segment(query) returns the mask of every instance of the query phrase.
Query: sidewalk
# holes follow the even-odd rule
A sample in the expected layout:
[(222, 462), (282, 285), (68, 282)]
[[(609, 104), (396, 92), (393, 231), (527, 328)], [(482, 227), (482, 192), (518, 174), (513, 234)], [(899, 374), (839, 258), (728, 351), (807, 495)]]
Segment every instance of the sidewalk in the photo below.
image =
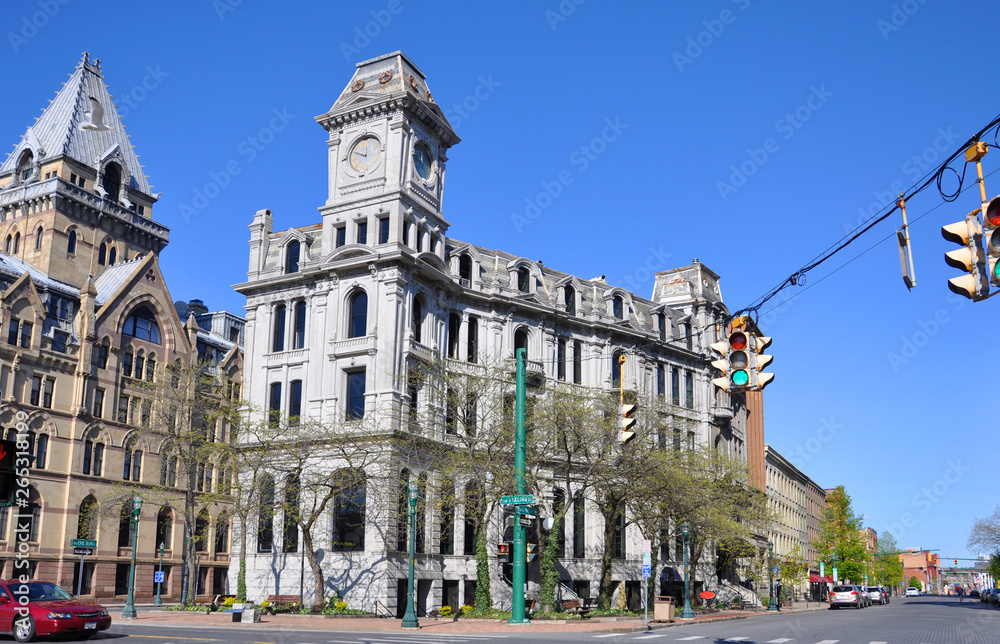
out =
[[(564, 620), (536, 620), (529, 624), (513, 625), (498, 620), (452, 619), (425, 618), (419, 618), (419, 632), (429, 633), (459, 634), (573, 632), (585, 633), (600, 632), (631, 632), (644, 630), (643, 618), (601, 617)], [(344, 617), (286, 614), (265, 616), (252, 627), (274, 630), (354, 631), (359, 632), (392, 632), (401, 630), (401, 620), (366, 617)], [(249, 624), (232, 623), (232, 613), (203, 613), (180, 611), (145, 612), (140, 610), (137, 620), (123, 620), (112, 612), (115, 624), (134, 624), (148, 626), (233, 629), (250, 628)], [(693, 623), (707, 623), (825, 609), (826, 605), (810, 603), (808, 610), (803, 603), (791, 610), (783, 609), (779, 612), (723, 611), (685, 620), (678, 619), (671, 623), (649, 623), (651, 630)]]

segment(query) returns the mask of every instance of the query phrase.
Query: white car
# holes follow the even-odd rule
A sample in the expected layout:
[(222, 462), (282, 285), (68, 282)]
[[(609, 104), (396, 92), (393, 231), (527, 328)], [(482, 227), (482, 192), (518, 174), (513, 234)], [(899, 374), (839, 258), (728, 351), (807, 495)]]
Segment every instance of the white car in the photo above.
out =
[(920, 594), (920, 589), (913, 587), (908, 587), (905, 592), (905, 597), (918, 597)]
[(865, 587), (865, 591), (873, 604), (882, 604), (886, 603), (881, 589), (878, 587), (867, 586), (869, 587)]

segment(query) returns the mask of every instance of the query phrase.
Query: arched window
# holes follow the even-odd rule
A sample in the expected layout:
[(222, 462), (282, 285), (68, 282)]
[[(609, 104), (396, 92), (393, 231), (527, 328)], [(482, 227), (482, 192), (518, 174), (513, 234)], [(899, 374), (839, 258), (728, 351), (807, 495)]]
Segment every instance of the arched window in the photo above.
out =
[(77, 538), (80, 539), (96, 539), (99, 514), (99, 506), (94, 496), (89, 495), (83, 499), (79, 508)]
[(83, 474), (87, 475), (102, 476), (104, 451), (105, 447), (100, 440), (100, 436), (95, 432), (91, 437), (85, 440), (83, 458)]
[(528, 293), (530, 289), (530, 270), (526, 267), (519, 267), (517, 270), (517, 289), (521, 292)]
[(133, 358), (134, 356), (132, 347), (128, 346), (123, 354), (122, 365), (122, 376), (131, 377), (133, 368)]
[(440, 514), (439, 535), (439, 553), (443, 555), (454, 555), (455, 509), (454, 499), (455, 493), (454, 483), (450, 480), (443, 480), (439, 489)]
[(300, 243), (297, 241), (293, 241), (288, 244), (286, 251), (285, 273), (295, 273), (299, 271), (300, 248)]
[(294, 303), (294, 323), (292, 349), (300, 349), (304, 347), (304, 343), (306, 323), (306, 302), (301, 300)]
[(11, 234), (6, 237), (5, 246), (5, 253), (10, 254), (11, 254), (12, 248), (12, 242), (13, 238)]
[(154, 380), (156, 365), (156, 359), (154, 353), (150, 353), (147, 358), (146, 362), (146, 366), (145, 379), (150, 382), (153, 382)]
[(210, 523), (208, 509), (202, 509), (199, 513), (196, 518), (194, 539), (196, 552), (207, 552), (208, 535)]
[(567, 284), (564, 289), (564, 297), (565, 311), (571, 315), (575, 315), (576, 311), (576, 295), (575, 290), (572, 286)]
[(366, 292), (359, 291), (352, 296), (349, 306), (349, 321), (348, 338), (355, 338), (367, 336), (367, 312), (368, 300)]
[(17, 176), (19, 181), (24, 182), (31, 178), (33, 170), (33, 154), (30, 150), (26, 150), (22, 156), (21, 160), (18, 166)]
[(461, 318), (459, 314), (453, 312), (449, 314), (447, 346), (447, 357), (451, 359), (459, 359), (459, 341)]
[(42, 246), (43, 232), (43, 227), (39, 226), (36, 230), (35, 241), (35, 251), (41, 250)]
[(283, 528), (283, 536), (282, 551), (288, 553), (298, 552), (299, 534), (299, 528), (298, 524), (301, 483), (298, 474), (286, 477)]
[[(119, 198), (119, 194), (121, 186), (121, 173), (117, 164), (111, 163), (105, 167), (103, 174), (102, 187), (106, 194), (106, 198), (113, 202), (117, 202)], [(109, 263), (113, 264), (113, 260)]]
[(142, 450), (136, 448), (135, 439), (130, 439), (125, 443), (123, 466), (123, 480), (131, 480), (138, 483), (141, 479), (141, 474), (142, 458), (143, 454)]
[(215, 525), (215, 554), (227, 553), (229, 549), (229, 532), (230, 528), (228, 515), (224, 512), (218, 516)]
[(145, 367), (145, 352), (140, 348), (136, 353), (135, 358), (135, 362), (134, 373), (136, 379), (142, 379)]
[(471, 284), (472, 271), (473, 265), (471, 257), (467, 254), (462, 254), (459, 258), (459, 272), (460, 284), (468, 288)]
[(333, 530), (331, 547), (335, 551), (363, 551), (365, 547), (366, 478), (363, 472), (356, 470), (340, 470), (333, 475), (340, 480), (340, 490), (334, 502), (333, 513)]
[(264, 475), (261, 480), (259, 488), (257, 538), (257, 552), (272, 552), (273, 546), (273, 526), (274, 504), (274, 478), (268, 475)]
[(76, 250), (77, 238), (77, 234), (75, 229), (71, 229), (68, 233), (67, 238), (67, 254), (75, 254)]
[(692, 328), (690, 323), (683, 323), (681, 326), (681, 332), (683, 339), (684, 337), (685, 344), (688, 349), (692, 349), (693, 343)]
[(114, 266), (116, 262), (117, 254), (116, 248), (112, 245), (110, 245), (108, 253), (108, 266)]
[(419, 295), (414, 298), (412, 314), (412, 326), (411, 328), (414, 342), (422, 342), (422, 329), (424, 318), (424, 299)]
[(473, 481), (466, 484), (465, 490), (464, 550), (463, 555), (475, 555), (478, 536), (484, 510), (484, 497), (479, 484)]
[(13, 254), (16, 255), (19, 253), (20, 232), (15, 232), (13, 240)]
[(527, 356), (528, 342), (528, 331), (522, 327), (516, 330), (514, 334), (514, 355), (516, 359), (517, 349), (524, 348)]
[(283, 303), (275, 308), (272, 344), (272, 352), (277, 352), (284, 351), (284, 344), (286, 313), (286, 308)]
[(172, 509), (168, 506), (163, 506), (157, 514), (155, 539), (154, 546), (156, 548), (163, 547), (168, 550), (172, 549), (172, 538), (173, 516)]
[(107, 246), (103, 244), (99, 247), (98, 254), (98, 265), (105, 265), (107, 258)]
[(612, 300), (612, 312), (613, 316), (617, 319), (623, 319), (624, 315), (623, 311), (624, 309), (622, 296), (615, 295)]
[(615, 350), (612, 354), (611, 375), (612, 387), (619, 387), (621, 382), (621, 366), (619, 363), (619, 359), (624, 353), (620, 350)]
[[(130, 336), (157, 344), (161, 343), (159, 328), (154, 315), (147, 307), (142, 306), (129, 315), (125, 322), (123, 333)], [(141, 372), (137, 377), (141, 377)]]
[(135, 523), (133, 520), (133, 513), (132, 502), (123, 503), (120, 514), (120, 518), (118, 540), (118, 548), (131, 548), (134, 541), (135, 529)]

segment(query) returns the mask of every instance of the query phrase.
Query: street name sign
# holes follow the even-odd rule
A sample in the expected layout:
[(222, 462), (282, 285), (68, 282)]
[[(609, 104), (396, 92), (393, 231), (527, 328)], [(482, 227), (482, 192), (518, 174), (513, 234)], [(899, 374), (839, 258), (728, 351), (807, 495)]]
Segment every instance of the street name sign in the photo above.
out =
[(97, 548), (97, 541), (88, 539), (71, 539), (71, 547), (90, 548)]
[(501, 505), (535, 505), (535, 500), (533, 494), (526, 494), (522, 495), (501, 496)]

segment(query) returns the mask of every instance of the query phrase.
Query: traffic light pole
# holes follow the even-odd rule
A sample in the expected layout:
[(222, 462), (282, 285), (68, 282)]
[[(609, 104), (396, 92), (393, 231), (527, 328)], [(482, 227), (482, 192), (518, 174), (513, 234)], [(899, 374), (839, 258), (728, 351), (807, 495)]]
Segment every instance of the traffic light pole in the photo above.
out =
[[(525, 495), (526, 425), (525, 415), (526, 399), (526, 349), (518, 348), (515, 352), (516, 369), (515, 378), (515, 478), (516, 495)], [(524, 589), (526, 580), (526, 541), (524, 528), (520, 524), (519, 506), (515, 506), (515, 519), (513, 527), (513, 547), (512, 560), (513, 564), (512, 581), (512, 616), (508, 623), (516, 624), (531, 623), (525, 615)]]

